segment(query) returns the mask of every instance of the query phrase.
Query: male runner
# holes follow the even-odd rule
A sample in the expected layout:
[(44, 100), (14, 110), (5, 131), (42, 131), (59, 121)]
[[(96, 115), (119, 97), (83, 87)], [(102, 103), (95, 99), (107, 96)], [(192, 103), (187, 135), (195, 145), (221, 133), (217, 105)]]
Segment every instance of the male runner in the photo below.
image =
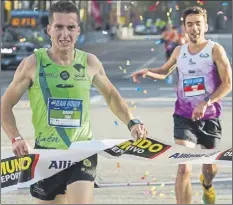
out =
[[(104, 69), (100, 61), (95, 55), (75, 49), (76, 40), (80, 33), (80, 29), (79, 25), (80, 21), (79, 10), (73, 3), (65, 1), (59, 1), (52, 5), (49, 12), (49, 23), (47, 31), (51, 38), (52, 46), (49, 50), (43, 49), (39, 49), (32, 55), (23, 60), (16, 71), (13, 80), (2, 98), (2, 104), (1, 108), (2, 118), (2, 127), (12, 142), (13, 150), (16, 156), (22, 156), (28, 154), (28, 148), (22, 136), (17, 128), (15, 118), (13, 114), (12, 109), (28, 88), (30, 104), (32, 111), (32, 120), (35, 131), (35, 149), (68, 149), (72, 142), (81, 141), (92, 140), (93, 137), (90, 126), (90, 90), (92, 82), (104, 97), (111, 111), (125, 123), (131, 131), (131, 135), (135, 138), (147, 137), (147, 132), (142, 123), (134, 118), (127, 105), (118, 92), (106, 76)], [(51, 177), (32, 185), (30, 189), (31, 195), (36, 198), (38, 204), (64, 204), (62, 203), (76, 204), (91, 203), (93, 196), (94, 181), (96, 173), (97, 159), (97, 154), (66, 169)]]
[[(225, 52), (224, 48), (218, 43), (206, 39), (204, 35), (208, 28), (207, 19), (207, 14), (206, 10), (198, 7), (187, 8), (183, 13), (184, 25), (189, 38), (188, 44), (176, 47), (170, 59), (164, 65), (159, 68), (147, 69), (143, 69), (132, 74), (133, 81), (138, 83), (138, 76), (144, 77), (148, 75), (156, 79), (165, 79), (168, 74), (177, 66), (178, 71), (177, 100), (175, 105), (174, 120), (174, 133), (175, 143), (189, 147), (194, 148), (196, 144), (200, 144), (203, 148), (212, 149), (216, 147), (220, 142), (222, 130), (219, 118), (222, 111), (222, 105), (221, 101), (223, 97), (230, 93), (232, 86), (231, 66)], [(184, 164), (179, 165), (176, 181), (176, 198), (178, 204), (187, 204), (191, 203), (192, 192), (190, 180), (191, 166)], [(203, 199), (206, 204), (214, 204), (216, 196), (215, 191), (212, 185), (212, 181), (217, 172), (216, 165), (204, 164), (202, 167), (202, 173), (200, 180), (204, 190)]]

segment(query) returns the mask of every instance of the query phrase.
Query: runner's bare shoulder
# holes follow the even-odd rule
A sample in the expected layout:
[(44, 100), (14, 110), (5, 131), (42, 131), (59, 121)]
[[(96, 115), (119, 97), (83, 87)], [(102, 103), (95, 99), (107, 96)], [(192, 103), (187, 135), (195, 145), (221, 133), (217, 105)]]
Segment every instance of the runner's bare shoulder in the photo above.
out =
[(35, 54), (33, 54), (27, 57), (21, 62), (16, 71), (15, 75), (17, 75), (21, 77), (22, 78), (27, 78), (32, 80), (33, 82), (34, 78), (33, 80), (36, 70), (36, 58)]
[(178, 57), (180, 53), (181, 47), (181, 45), (180, 45), (176, 46), (176, 47), (173, 52), (171, 58), (173, 58), (173, 59), (177, 60)]

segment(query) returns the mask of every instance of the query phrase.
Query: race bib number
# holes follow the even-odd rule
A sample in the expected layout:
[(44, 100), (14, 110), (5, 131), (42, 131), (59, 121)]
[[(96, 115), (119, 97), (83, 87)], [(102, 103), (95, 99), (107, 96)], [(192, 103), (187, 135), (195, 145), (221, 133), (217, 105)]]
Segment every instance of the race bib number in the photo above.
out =
[(194, 77), (196, 78), (192, 78), (184, 79), (183, 82), (183, 87), (184, 97), (191, 97), (205, 94), (206, 90), (205, 92), (205, 86), (204, 77)]
[(68, 99), (48, 98), (48, 124), (51, 126), (67, 128), (81, 127), (82, 111), (82, 100), (70, 99)]

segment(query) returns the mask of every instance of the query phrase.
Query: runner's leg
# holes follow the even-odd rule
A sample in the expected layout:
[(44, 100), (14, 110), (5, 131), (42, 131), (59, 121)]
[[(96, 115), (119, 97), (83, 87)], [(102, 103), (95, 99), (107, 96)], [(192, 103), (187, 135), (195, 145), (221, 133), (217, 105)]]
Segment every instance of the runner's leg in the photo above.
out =
[[(192, 168), (191, 165), (184, 164), (180, 164), (178, 167), (175, 190), (176, 192), (177, 205), (178, 204), (191, 204), (192, 200), (192, 188), (190, 178)], [(180, 140), (176, 139), (175, 142), (177, 144), (192, 148), (193, 148), (197, 145), (196, 144), (186, 140)]]
[(70, 184), (67, 187), (67, 199), (69, 204), (90, 204), (94, 201), (93, 200), (94, 182), (88, 181), (77, 181)]

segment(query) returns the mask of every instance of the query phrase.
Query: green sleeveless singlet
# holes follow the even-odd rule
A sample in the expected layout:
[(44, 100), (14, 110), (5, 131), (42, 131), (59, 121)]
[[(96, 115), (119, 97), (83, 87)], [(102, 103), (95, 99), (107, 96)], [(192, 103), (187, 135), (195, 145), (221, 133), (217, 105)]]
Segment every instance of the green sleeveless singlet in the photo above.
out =
[(90, 121), (90, 96), (91, 80), (87, 73), (87, 53), (76, 49), (75, 58), (70, 66), (63, 66), (55, 63), (48, 57), (47, 50), (42, 48), (35, 51), (36, 59), (37, 63), (36, 67), (35, 81), (29, 89), (29, 98), (32, 111), (32, 121), (35, 132), (35, 140), (37, 145), (48, 148), (64, 149), (68, 149), (71, 143), (76, 141), (91, 140), (92, 136)]

